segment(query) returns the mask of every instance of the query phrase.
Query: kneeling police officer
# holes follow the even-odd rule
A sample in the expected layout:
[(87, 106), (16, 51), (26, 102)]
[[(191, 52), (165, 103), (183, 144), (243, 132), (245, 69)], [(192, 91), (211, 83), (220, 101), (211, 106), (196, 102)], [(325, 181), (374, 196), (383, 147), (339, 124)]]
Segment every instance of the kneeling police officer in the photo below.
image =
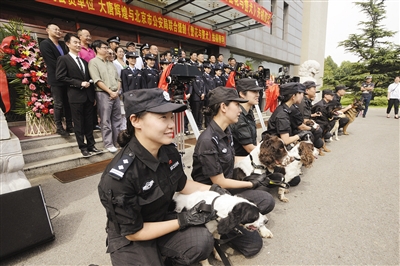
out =
[(127, 129), (120, 133), (118, 141), (123, 148), (107, 167), (102, 176), (98, 188), (100, 199), (106, 210), (108, 220), (107, 224), (108, 246), (107, 251), (111, 255), (112, 265), (164, 265), (164, 257), (175, 265), (189, 265), (208, 258), (213, 248), (213, 237), (203, 224), (216, 217), (214, 212), (200, 211), (201, 202), (188, 211), (177, 214), (169, 211), (170, 203), (175, 192), (189, 194), (199, 190), (203, 191), (210, 190), (211, 186), (198, 183), (187, 179), (183, 169), (180, 155), (172, 142), (173, 138), (174, 122), (173, 112), (181, 112), (186, 109), (186, 105), (171, 103), (167, 92), (157, 88), (152, 89), (127, 91), (124, 95), (124, 104), (127, 121)]

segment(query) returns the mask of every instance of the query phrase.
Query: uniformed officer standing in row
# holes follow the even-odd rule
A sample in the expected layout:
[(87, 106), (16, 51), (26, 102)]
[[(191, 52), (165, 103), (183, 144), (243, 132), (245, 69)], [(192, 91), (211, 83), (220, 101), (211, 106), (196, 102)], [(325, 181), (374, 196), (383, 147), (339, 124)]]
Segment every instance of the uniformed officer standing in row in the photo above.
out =
[(154, 88), (158, 87), (159, 80), (160, 76), (158, 70), (154, 68), (155, 62), (156, 57), (152, 54), (146, 54), (145, 57), (146, 66), (143, 70), (143, 82), (142, 87), (145, 88)]
[[(203, 76), (196, 76), (194, 80), (190, 83), (189, 87), (190, 101), (190, 105), (192, 110), (193, 116), (199, 130), (202, 130), (203, 119), (202, 110), (204, 105), (205, 95), (206, 94), (205, 85), (204, 81)], [(198, 66), (198, 64), (195, 65)]]
[(124, 94), (124, 104), (127, 120), (127, 130), (121, 132), (118, 141), (122, 149), (107, 167), (102, 176), (98, 188), (100, 199), (106, 210), (108, 221), (107, 226), (108, 244), (107, 253), (110, 253), (112, 265), (164, 265), (163, 256), (173, 265), (191, 265), (207, 258), (212, 252), (214, 240), (207, 228), (203, 224), (216, 217), (214, 212), (200, 211), (199, 203), (188, 211), (177, 214), (168, 212), (174, 193), (190, 194), (196, 191), (214, 190), (220, 193), (221, 187), (201, 184), (187, 179), (183, 169), (181, 157), (173, 143), (174, 113), (186, 110), (186, 105), (171, 103), (168, 93), (158, 88), (144, 90), (133, 90)]
[(217, 64), (214, 68), (215, 76), (214, 75), (214, 80), (215, 88), (217, 87), (224, 86), (224, 82), (221, 77), (222, 73), (222, 68), (218, 65)]
[(142, 89), (142, 83), (143, 85), (142, 76), (142, 72), (141, 70), (136, 68), (135, 66), (136, 62), (136, 58), (138, 58), (138, 55), (134, 52), (127, 52), (125, 56), (126, 56), (127, 60), (128, 60), (129, 66), (121, 71), (122, 87), (122, 93), (124, 93), (130, 90), (133, 90)]
[[(211, 75), (211, 68), (210, 64), (206, 63), (204, 63), (203, 66), (204, 71), (203, 76), (205, 88), (205, 94), (204, 107), (207, 108), (208, 108), (209, 104), (208, 93), (214, 89), (215, 89), (215, 86), (214, 79)], [(205, 126), (207, 127), (209, 123), (211, 120), (211, 116), (207, 114), (204, 114)]]

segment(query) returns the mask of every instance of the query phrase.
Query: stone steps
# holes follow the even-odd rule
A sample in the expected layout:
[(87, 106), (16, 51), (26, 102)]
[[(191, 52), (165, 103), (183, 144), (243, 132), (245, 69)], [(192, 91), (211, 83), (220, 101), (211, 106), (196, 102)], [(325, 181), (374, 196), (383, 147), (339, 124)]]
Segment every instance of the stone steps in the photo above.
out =
[(72, 134), (68, 137), (64, 138), (58, 135), (54, 135), (23, 140), (20, 141), (25, 164), (24, 168), (24, 172), (27, 178), (33, 178), (42, 175), (52, 174), (56, 172), (78, 167), (113, 158), (115, 154), (110, 153), (104, 148), (100, 131), (94, 131), (94, 135), (96, 143), (96, 147), (103, 150), (103, 152), (92, 156), (88, 158), (83, 157), (76, 141), (74, 134)]

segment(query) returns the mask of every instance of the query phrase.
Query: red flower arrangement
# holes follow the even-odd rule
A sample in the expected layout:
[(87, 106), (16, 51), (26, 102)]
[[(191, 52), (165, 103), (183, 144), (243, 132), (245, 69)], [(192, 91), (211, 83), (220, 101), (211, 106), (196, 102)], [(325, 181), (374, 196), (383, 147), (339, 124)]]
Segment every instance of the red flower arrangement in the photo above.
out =
[(28, 32), (23, 27), (22, 22), (18, 21), (11, 21), (7, 24), (4, 24), (1, 29), (2, 33), (9, 33), (10, 36), (3, 39), (0, 48), (0, 60), (2, 69), (5, 71), (8, 79), (14, 79), (8, 83), (14, 85), (19, 95), (19, 99), (15, 113), (33, 115), (38, 118), (47, 117), (51, 117), (54, 112), (53, 100), (51, 96), (47, 83), (47, 73), (45, 64), (40, 52), (38, 44), (36, 40), (32, 39)]

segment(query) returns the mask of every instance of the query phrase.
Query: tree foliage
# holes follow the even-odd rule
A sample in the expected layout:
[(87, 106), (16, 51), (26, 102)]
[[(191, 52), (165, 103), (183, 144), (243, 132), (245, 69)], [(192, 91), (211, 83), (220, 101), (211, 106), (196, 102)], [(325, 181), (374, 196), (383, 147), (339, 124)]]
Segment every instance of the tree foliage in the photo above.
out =
[(386, 87), (393, 81), (393, 77), (399, 74), (400, 68), (400, 46), (389, 41), (389, 38), (394, 36), (397, 32), (384, 29), (382, 22), (386, 13), (384, 0), (367, 0), (363, 2), (355, 2), (355, 5), (359, 7), (366, 16), (367, 20), (359, 23), (361, 33), (350, 34), (347, 40), (339, 42), (339, 46), (344, 47), (345, 51), (349, 52), (357, 56), (359, 60), (353, 63), (346, 61), (336, 68), (336, 63), (329, 57), (325, 59), (325, 63), (324, 84), (334, 86), (340, 83), (345, 85), (357, 91), (361, 82), (364, 80), (367, 75), (372, 75), (376, 86)]

